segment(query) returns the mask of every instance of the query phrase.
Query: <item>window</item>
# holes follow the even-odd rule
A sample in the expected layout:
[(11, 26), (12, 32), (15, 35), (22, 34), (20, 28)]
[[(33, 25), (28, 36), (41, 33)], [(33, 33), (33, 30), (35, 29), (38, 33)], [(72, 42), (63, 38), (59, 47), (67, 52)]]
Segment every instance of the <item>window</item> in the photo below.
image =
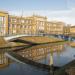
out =
[(24, 23), (24, 20), (21, 20), (22, 23)]
[(0, 17), (0, 26), (3, 26), (4, 22), (4, 17)]

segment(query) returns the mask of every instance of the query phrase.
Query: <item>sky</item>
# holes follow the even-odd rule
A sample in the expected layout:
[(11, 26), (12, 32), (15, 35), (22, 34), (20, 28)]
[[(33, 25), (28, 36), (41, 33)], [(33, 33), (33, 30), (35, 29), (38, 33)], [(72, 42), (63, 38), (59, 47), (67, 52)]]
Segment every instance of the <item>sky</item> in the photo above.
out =
[(19, 16), (23, 15), (21, 16), (30, 16), (34, 14), (37, 15), (43, 16), (47, 16), (49, 21), (63, 21), (67, 23), (68, 24), (70, 24), (75, 25), (75, 0), (0, 0), (0, 10), (4, 11), (8, 11), (10, 14)]

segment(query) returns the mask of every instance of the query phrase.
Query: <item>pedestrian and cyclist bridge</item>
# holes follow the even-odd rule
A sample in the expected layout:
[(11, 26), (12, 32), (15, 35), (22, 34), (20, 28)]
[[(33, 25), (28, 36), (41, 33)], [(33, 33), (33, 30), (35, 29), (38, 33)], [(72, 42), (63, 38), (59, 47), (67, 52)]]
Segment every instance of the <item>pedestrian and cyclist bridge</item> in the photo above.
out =
[(38, 35), (31, 35), (21, 34), (19, 35), (15, 35), (7, 36), (3, 37), (5, 38), (5, 40), (17, 39), (15, 38), (26, 36), (52, 36), (58, 38), (60, 38), (66, 40), (70, 40), (70, 41), (74, 40), (75, 36), (74, 37), (75, 34), (67, 35), (50, 35), (52, 34), (48, 35), (42, 35), (44, 34)]

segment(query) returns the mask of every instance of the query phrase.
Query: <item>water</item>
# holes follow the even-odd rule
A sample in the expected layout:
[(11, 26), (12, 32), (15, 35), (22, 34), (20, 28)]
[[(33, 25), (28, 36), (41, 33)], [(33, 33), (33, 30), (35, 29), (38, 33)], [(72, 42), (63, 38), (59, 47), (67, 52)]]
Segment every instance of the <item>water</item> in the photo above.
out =
[[(8, 65), (4, 67), (0, 68), (0, 75), (49, 75), (48, 72), (42, 70), (27, 64), (24, 64), (18, 63), (14, 61), (10, 63), (9, 62), (8, 60)], [(64, 50), (62, 51), (57, 52), (53, 53), (53, 62), (54, 60), (53, 64), (56, 66), (60, 66), (60, 67), (66, 64), (75, 59), (75, 48), (70, 47), (70, 46), (65, 44), (64, 46), (65, 46)], [(38, 62), (46, 64), (49, 64), (50, 56), (50, 54), (49, 54), (44, 58), (36, 61)], [(5, 64), (5, 63), (4, 62), (4, 64)]]
[[(75, 48), (73, 48), (67, 45), (67, 47), (66, 45), (64, 51), (57, 53), (58, 52), (53, 53), (53, 59), (54, 63), (53, 61), (54, 66), (56, 66), (61, 67), (75, 59)], [(49, 64), (50, 56), (50, 54), (48, 54), (46, 58), (38, 61), (41, 63), (48, 64)]]
[(43, 75), (47, 75), (48, 73), (49, 72), (44, 71), (40, 69), (40, 70), (36, 68), (26, 64), (22, 64), (15, 62), (13, 63), (12, 63), (7, 67), (0, 69), (0, 75), (40, 75), (38, 74)]

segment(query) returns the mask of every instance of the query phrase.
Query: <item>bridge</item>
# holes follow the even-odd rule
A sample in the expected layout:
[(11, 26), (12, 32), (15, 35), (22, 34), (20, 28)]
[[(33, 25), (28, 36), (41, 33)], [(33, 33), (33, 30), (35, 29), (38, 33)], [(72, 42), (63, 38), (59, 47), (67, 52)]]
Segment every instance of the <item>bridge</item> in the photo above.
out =
[[(4, 37), (5, 40), (9, 40), (20, 37), (27, 36), (39, 36), (37, 35), (32, 35), (20, 34), (21, 35), (17, 35), (5, 36)], [(42, 36), (41, 34), (40, 36)]]
[(30, 36), (37, 36), (37, 37), (41, 36), (45, 36), (58, 38), (60, 39), (72, 41), (75, 40), (74, 34), (72, 35), (56, 35), (58, 34), (51, 35), (53, 34), (47, 35), (41, 35), (43, 34), (37, 35), (38, 34), (34, 35), (31, 35), (27, 34), (29, 35), (25, 34), (19, 34), (21, 35), (17, 35), (5, 36), (4, 39), (7, 40), (11, 40), (22, 37), (27, 36), (25, 37)]

